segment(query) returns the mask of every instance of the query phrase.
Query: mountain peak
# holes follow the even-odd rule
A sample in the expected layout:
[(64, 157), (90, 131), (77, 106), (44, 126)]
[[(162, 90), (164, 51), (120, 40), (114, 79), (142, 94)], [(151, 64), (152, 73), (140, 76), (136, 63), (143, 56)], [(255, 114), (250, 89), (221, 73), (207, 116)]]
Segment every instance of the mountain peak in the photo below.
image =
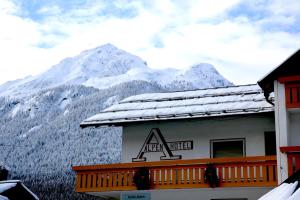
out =
[(202, 88), (219, 87), (233, 85), (232, 83), (227, 80), (218, 72), (214, 66), (208, 63), (200, 63), (191, 66), (182, 71), (181, 75), (184, 79), (189, 80), (195, 85), (195, 88)]
[(133, 81), (140, 80), (152, 83), (156, 83), (164, 87), (172, 88), (193, 89), (209, 87), (215, 87), (227, 85), (231, 85), (231, 83), (222, 77), (212, 65), (207, 63), (200, 63), (192, 66), (184, 70), (167, 69), (165, 70), (155, 70), (148, 67), (145, 61), (138, 57), (118, 48), (112, 44), (108, 43), (92, 49), (86, 50), (74, 57), (70, 57), (65, 59), (47, 71), (37, 76), (26, 78), (17, 81), (9, 82), (0, 86), (0, 96), (11, 94), (9, 95), (29, 94), (44, 89), (55, 87), (62, 85), (80, 85), (89, 86), (101, 89), (107, 88), (115, 85)]
[[(138, 57), (120, 49), (109, 43), (108, 44), (102, 45), (93, 49), (83, 51), (78, 55), (74, 57), (65, 59), (44, 73), (40, 75), (40, 79), (44, 81), (53, 82), (63, 84), (74, 84), (79, 85), (90, 79), (98, 78), (110, 77), (119, 75), (124, 74), (130, 70), (136, 68), (143, 68), (147, 67), (142, 59)], [(60, 80), (56, 80), (59, 75)]]
[(193, 65), (188, 68), (187, 67), (187, 71), (201, 72), (205, 73), (206, 72), (217, 72), (217, 71), (214, 66), (208, 63), (200, 63)]
[(101, 45), (92, 49), (86, 50), (80, 53), (80, 55), (82, 54), (91, 53), (95, 53), (100, 54), (104, 52), (107, 53), (120, 52), (126, 52), (122, 50), (121, 50), (112, 44), (111, 43), (108, 43)]
[(109, 49), (118, 49), (116, 46), (110, 43), (105, 43), (107, 44), (104, 44), (96, 48)]

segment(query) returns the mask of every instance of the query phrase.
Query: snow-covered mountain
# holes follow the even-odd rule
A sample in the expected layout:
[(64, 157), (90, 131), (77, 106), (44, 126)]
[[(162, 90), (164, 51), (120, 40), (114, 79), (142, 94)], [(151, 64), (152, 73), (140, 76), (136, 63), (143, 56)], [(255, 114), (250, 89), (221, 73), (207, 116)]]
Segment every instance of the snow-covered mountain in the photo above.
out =
[(8, 82), (0, 86), (0, 96), (8, 95), (13, 96), (26, 95), (31, 94), (40, 90), (55, 87), (62, 85), (81, 85), (94, 87), (100, 89), (104, 89), (116, 85), (131, 81), (140, 80), (151, 83), (155, 83), (164, 87), (175, 90), (182, 89), (191, 89), (213, 87), (217, 87), (231, 85), (231, 83), (221, 76), (212, 65), (204, 63), (192, 66), (186, 69), (182, 70), (171, 69), (157, 70), (148, 67), (145, 61), (136, 56), (119, 49), (111, 44), (107, 44), (93, 49), (84, 51), (75, 57), (65, 59), (47, 71), (36, 76), (27, 77), (19, 80)]
[(15, 179), (21, 179), (42, 199), (94, 199), (74, 192), (74, 175), (71, 169), (72, 165), (82, 165), (119, 162), (121, 153), (121, 130), (117, 128), (109, 128), (99, 129), (91, 128), (81, 129), (78, 124), (84, 119), (91, 116), (129, 96), (145, 93), (212, 87), (220, 87), (232, 84), (219, 74), (211, 64), (198, 64), (183, 70), (170, 69), (158, 70), (150, 69), (142, 59), (108, 44), (94, 49), (85, 51), (75, 57), (65, 59), (42, 74), (8, 82), (0, 86), (0, 162), (10, 167), (10, 176)]

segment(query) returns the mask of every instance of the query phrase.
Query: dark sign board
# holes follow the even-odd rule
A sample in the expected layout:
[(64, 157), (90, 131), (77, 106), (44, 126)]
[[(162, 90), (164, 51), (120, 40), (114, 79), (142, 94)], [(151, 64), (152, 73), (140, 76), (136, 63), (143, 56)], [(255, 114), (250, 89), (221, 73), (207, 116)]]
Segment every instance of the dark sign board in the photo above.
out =
[(121, 200), (151, 200), (151, 194), (149, 193), (122, 193), (121, 196)]

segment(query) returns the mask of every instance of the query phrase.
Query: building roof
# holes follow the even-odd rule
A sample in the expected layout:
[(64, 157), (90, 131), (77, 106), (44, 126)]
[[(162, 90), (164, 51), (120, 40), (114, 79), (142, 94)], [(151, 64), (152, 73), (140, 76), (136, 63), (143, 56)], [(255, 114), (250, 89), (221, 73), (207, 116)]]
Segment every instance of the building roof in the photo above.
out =
[(80, 125), (82, 127), (93, 126), (116, 125), (133, 122), (138, 122), (160, 120), (185, 119), (218, 116), (235, 115), (266, 112), (273, 112), (273, 106), (266, 102), (262, 91), (258, 85), (244, 85), (242, 86), (234, 86), (219, 88), (214, 88), (189, 91), (162, 93), (143, 94), (129, 97), (123, 100), (118, 104), (114, 105), (91, 117), (83, 121)]
[(8, 197), (5, 199), (14, 200), (20, 199), (33, 200), (39, 200), (39, 198), (24, 185), (21, 181), (17, 180), (8, 180), (6, 181), (0, 181), (0, 194), (2, 198), (4, 197)]
[(272, 92), (274, 91), (274, 80), (276, 80), (280, 77), (299, 75), (300, 75), (300, 69), (299, 65), (300, 61), (300, 49), (297, 51), (281, 64), (273, 70), (258, 82), (259, 86), (263, 89), (266, 94), (266, 96)]

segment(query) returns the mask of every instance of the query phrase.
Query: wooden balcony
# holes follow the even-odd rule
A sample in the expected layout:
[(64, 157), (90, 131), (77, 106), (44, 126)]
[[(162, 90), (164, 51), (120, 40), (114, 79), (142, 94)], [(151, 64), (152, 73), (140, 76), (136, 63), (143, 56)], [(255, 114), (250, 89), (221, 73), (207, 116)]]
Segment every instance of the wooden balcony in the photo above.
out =
[(280, 147), (280, 151), (287, 154), (288, 162), (288, 175), (290, 176), (297, 171), (300, 170), (300, 146), (287, 146), (283, 147)]
[(277, 177), (276, 156), (260, 156), (256, 157), (226, 158), (204, 159), (166, 161), (131, 163), (111, 164), (87, 166), (74, 166), (73, 169), (76, 173), (76, 192), (98, 192), (121, 191), (137, 190), (133, 182), (133, 177), (136, 170), (141, 167), (145, 167), (148, 168), (150, 173), (151, 189), (163, 189), (198, 188), (208, 188), (209, 186), (204, 177), (204, 173), (208, 163), (211, 163), (216, 169), (220, 182), (219, 187), (252, 187), (277, 186)]
[(300, 77), (299, 75), (295, 75), (293, 76), (289, 76), (281, 77), (277, 80), (281, 83), (285, 85), (285, 89), (286, 105), (287, 108), (300, 108)]
[(296, 84), (287, 84), (285, 85), (286, 101), (286, 107), (289, 108), (300, 108), (300, 84), (298, 83)]

